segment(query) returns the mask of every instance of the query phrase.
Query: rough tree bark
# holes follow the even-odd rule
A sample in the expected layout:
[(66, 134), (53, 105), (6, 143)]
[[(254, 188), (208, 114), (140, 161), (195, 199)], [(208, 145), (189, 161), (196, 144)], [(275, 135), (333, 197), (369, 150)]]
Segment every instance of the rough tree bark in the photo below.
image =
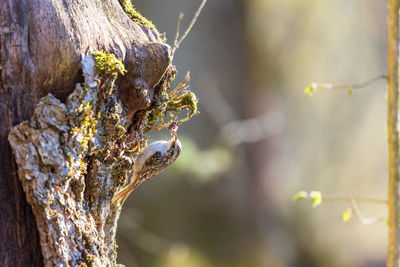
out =
[[(121, 208), (110, 206), (111, 197), (126, 181), (132, 165), (132, 157), (138, 140), (145, 140), (150, 113), (165, 103), (165, 92), (174, 73), (171, 63), (170, 48), (163, 41), (156, 30), (141, 23), (140, 19), (128, 17), (117, 0), (100, 1), (96, 0), (5, 0), (0, 2), (0, 94), (0, 207), (0, 266), (61, 266), (91, 265), (100, 266), (114, 265), (116, 261), (115, 244), (116, 221)], [(128, 73), (115, 80), (117, 73), (96, 75), (92, 55), (86, 52), (90, 49), (110, 51), (123, 61)], [(15, 153), (14, 159), (7, 138), (11, 130), (9, 139)], [(19, 178), (34, 215), (26, 202)], [(81, 60), (85, 76), (82, 75)], [(123, 6), (127, 1), (120, 0)]]

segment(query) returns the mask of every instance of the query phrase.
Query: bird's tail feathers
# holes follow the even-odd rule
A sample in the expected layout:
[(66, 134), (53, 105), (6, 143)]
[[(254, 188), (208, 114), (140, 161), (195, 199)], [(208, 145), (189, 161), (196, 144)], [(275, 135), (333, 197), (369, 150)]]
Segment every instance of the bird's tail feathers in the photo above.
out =
[(121, 204), (122, 205), (126, 200), (135, 188), (135, 184), (132, 183), (130, 184), (115, 194), (112, 199), (112, 203), (114, 204), (119, 201)]

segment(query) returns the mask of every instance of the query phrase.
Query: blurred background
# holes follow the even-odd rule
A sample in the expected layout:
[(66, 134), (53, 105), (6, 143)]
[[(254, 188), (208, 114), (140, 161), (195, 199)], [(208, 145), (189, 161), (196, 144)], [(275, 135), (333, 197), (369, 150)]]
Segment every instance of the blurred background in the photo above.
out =
[[(386, 73), (386, 0), (338, 0), (332, 1), (310, 0), (209, 0), (193, 29), (176, 53), (174, 62), (179, 72), (176, 81), (181, 81), (186, 71), (191, 70), (191, 87), (198, 97), (200, 114), (180, 127), (179, 134), (183, 147), (183, 153), (176, 163), (157, 177), (139, 187), (129, 199), (121, 215), (118, 232), (118, 261), (128, 267), (214, 267), (355, 266), (372, 267), (385, 266), (387, 233), (385, 222), (387, 212), (384, 205), (358, 203), (363, 216), (385, 218), (380, 222), (367, 226), (361, 224), (355, 216), (347, 223), (342, 222), (342, 212), (350, 205), (346, 202), (324, 202), (314, 209), (309, 201), (294, 203), (291, 197), (300, 190), (319, 190), (324, 196), (339, 197), (367, 197), (385, 199), (387, 189), (386, 114), (386, 86), (384, 81), (379, 81), (364, 89), (357, 90), (350, 97), (346, 90), (321, 91), (311, 97), (304, 95), (304, 89), (310, 82), (357, 83)], [(177, 18), (181, 10), (185, 15), (180, 29), (185, 29), (202, 0), (134, 0), (133, 4), (146, 17), (156, 24), (160, 32), (165, 32), (171, 45), (175, 34)], [(166, 131), (152, 134), (151, 141), (170, 138)]]

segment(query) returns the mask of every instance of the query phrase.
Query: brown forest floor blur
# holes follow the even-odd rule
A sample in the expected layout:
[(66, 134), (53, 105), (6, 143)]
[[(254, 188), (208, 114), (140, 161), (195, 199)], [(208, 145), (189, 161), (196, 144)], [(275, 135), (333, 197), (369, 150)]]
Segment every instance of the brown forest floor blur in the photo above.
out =
[[(314, 210), (309, 203), (293, 203), (290, 198), (298, 190), (319, 190), (329, 196), (362, 196), (385, 198), (386, 191), (385, 86), (383, 82), (357, 92), (351, 97), (344, 91), (329, 91), (319, 92), (311, 98), (304, 95), (304, 87), (311, 81), (344, 82), (358, 82), (386, 73), (386, 1), (376, 0), (333, 1), (269, 0), (240, 1), (236, 0), (209, 0), (193, 30), (176, 53), (175, 64), (179, 72), (177, 80), (181, 80), (187, 69), (191, 71), (191, 88), (200, 98), (200, 114), (179, 129), (184, 151), (181, 158), (168, 170), (136, 190), (123, 211), (119, 227), (119, 261), (128, 267), (139, 266), (180, 267), (211, 266), (270, 267), (291, 266), (308, 267), (363, 266), (367, 267), (384, 266), (387, 234), (385, 223), (363, 226), (354, 219), (347, 223), (341, 222), (341, 211), (347, 207), (344, 203), (324, 203)], [(197, 0), (135, 0), (135, 7), (156, 24), (161, 32), (166, 32), (170, 44), (175, 33), (177, 17), (181, 10), (186, 14), (182, 25), (186, 25), (201, 1)], [(368, 216), (387, 216), (381, 206), (362, 205), (361, 209)], [(167, 139), (169, 134), (162, 132), (152, 139)]]

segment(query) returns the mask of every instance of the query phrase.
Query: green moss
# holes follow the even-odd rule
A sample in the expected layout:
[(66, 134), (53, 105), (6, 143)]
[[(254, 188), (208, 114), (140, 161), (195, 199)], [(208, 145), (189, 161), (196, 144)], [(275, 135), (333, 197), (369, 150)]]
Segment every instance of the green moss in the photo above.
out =
[[(196, 95), (192, 92), (184, 88), (180, 89), (182, 90), (168, 94), (164, 92), (161, 98), (161, 104), (148, 111), (148, 124), (156, 127), (153, 129), (160, 129), (168, 127), (171, 122), (174, 121), (179, 124), (188, 121), (190, 118), (199, 113), (197, 107), (198, 100)], [(179, 115), (182, 110), (187, 110), (187, 114), (183, 118), (179, 119)]]
[(127, 72), (124, 65), (120, 60), (115, 57), (115, 55), (109, 52), (105, 52), (101, 50), (101, 51), (90, 52), (95, 58), (95, 70), (97, 74), (102, 75), (109, 75), (124, 74)]
[(189, 91), (184, 93), (184, 94), (177, 97), (170, 98), (167, 102), (167, 106), (166, 110), (169, 111), (173, 111), (177, 112), (183, 109), (187, 109), (189, 110), (189, 114), (188, 116), (190, 117), (197, 113), (197, 106), (198, 100), (196, 95), (192, 92)]
[(132, 0), (119, 0), (119, 2), (121, 5), (126, 14), (127, 14), (129, 18), (137, 24), (146, 26), (149, 28), (157, 31), (156, 27), (155, 26), (152, 22), (148, 20), (137, 11), (134, 7), (131, 1)]

